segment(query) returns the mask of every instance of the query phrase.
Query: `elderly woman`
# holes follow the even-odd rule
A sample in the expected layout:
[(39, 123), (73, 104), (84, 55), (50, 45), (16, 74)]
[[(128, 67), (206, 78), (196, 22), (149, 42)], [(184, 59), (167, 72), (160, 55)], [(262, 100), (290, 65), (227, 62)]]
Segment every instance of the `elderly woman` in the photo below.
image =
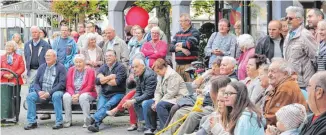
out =
[(154, 96), (154, 99), (147, 101), (149, 106), (151, 107), (146, 107), (149, 115), (144, 117), (149, 117), (148, 121), (146, 120), (145, 119), (146, 127), (149, 128), (145, 133), (151, 132), (152, 133), (154, 132), (157, 126), (156, 123), (156, 115), (158, 116), (160, 124), (160, 129), (163, 129), (166, 122), (168, 118), (171, 107), (176, 104), (177, 100), (178, 99), (182, 98), (184, 96), (188, 95), (188, 91), (186, 87), (186, 85), (182, 77), (174, 70), (170, 67), (164, 59), (159, 58), (155, 62), (153, 66), (154, 71), (155, 71), (158, 76), (158, 80)]
[(24, 55), (24, 43), (22, 42), (21, 35), (17, 33), (15, 33), (12, 38), (12, 41), (15, 41), (17, 45), (16, 53), (22, 56)]
[(153, 63), (157, 60), (156, 59), (160, 58), (164, 59), (167, 54), (167, 50), (168, 46), (166, 42), (161, 40), (160, 39), (160, 28), (156, 26), (151, 29), (151, 41), (145, 43), (142, 48), (141, 51), (145, 56), (146, 58), (146, 65), (150, 67), (152, 67)]
[(86, 64), (84, 55), (80, 54), (77, 54), (74, 59), (74, 64), (75, 66), (69, 68), (67, 75), (66, 86), (66, 92), (63, 96), (63, 100), (65, 113), (65, 120), (64, 127), (70, 127), (72, 122), (72, 120), (71, 107), (72, 103), (79, 103), (82, 109), (84, 117), (84, 123), (83, 128), (85, 128), (89, 125), (86, 125), (86, 118), (90, 116), (90, 102), (96, 99), (97, 98), (97, 94), (95, 88), (95, 73), (94, 69), (85, 66)]
[(240, 35), (238, 39), (239, 47), (242, 53), (239, 58), (238, 61), (239, 65), (238, 66), (238, 80), (244, 80), (246, 78), (247, 74), (247, 72), (246, 67), (250, 57), (254, 55), (255, 53), (255, 45), (254, 40), (252, 36), (248, 34), (242, 34), (244, 35)]
[(248, 77), (244, 80), (243, 81), (246, 85), (248, 89), (248, 95), (251, 101), (251, 102), (255, 103), (256, 99), (257, 101), (258, 96), (264, 93), (264, 89), (261, 85), (261, 82), (259, 78), (259, 70), (260, 66), (267, 63), (267, 59), (265, 55), (263, 55), (255, 54), (255, 55), (249, 58), (246, 68), (247, 74)]
[(2, 55), (1, 57), (1, 61), (0, 68), (4, 68), (9, 69), (16, 73), (18, 75), (19, 79), (18, 85), (15, 78), (14, 79), (14, 75), (8, 72), (4, 71), (0, 71), (1, 77), (1, 83), (9, 83), (7, 82), (13, 83), (19, 87), (19, 93), (17, 94), (21, 95), (20, 94), (21, 85), (23, 84), (22, 75), (24, 73), (25, 69), (24, 61), (22, 56), (16, 53), (17, 45), (15, 41), (8, 41), (5, 46), (6, 54)]
[(237, 41), (235, 36), (233, 34), (229, 34), (230, 29), (230, 25), (229, 21), (225, 19), (221, 19), (218, 23), (218, 27), (219, 31), (212, 34), (208, 41), (207, 45), (205, 48), (205, 55), (210, 57), (209, 62), (209, 66), (211, 69), (212, 64), (217, 57), (220, 56), (232, 56), (232, 57), (236, 56), (236, 51), (233, 49), (236, 49), (236, 45)]
[(104, 57), (102, 49), (98, 46), (96, 44), (96, 35), (92, 33), (88, 33), (87, 36), (87, 44), (83, 50), (82, 48), (81, 55), (82, 53), (85, 57), (85, 64), (95, 69), (98, 69), (102, 64), (103, 66), (104, 61)]
[(326, 70), (326, 21), (324, 20), (323, 20), (319, 22), (317, 26), (318, 33), (320, 37), (321, 42), (320, 43), (318, 54), (317, 61), (317, 65), (318, 71), (322, 71)]
[(143, 30), (141, 28), (137, 28), (133, 31), (133, 35), (134, 37), (129, 41), (128, 45), (128, 49), (130, 50), (129, 56), (130, 60), (128, 61), (132, 62), (132, 61), (136, 55), (137, 54), (141, 52), (141, 49), (145, 41), (144, 39), (143, 41)]

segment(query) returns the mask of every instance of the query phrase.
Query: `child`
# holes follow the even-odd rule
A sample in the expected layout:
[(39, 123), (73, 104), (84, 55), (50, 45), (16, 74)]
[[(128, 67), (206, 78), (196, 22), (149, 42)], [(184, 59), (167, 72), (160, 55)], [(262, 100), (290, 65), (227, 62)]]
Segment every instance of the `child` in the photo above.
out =
[(277, 120), (276, 127), (274, 126), (268, 126), (267, 130), (266, 131), (266, 135), (297, 135), (300, 133), (298, 128), (300, 127), (300, 126), (304, 121), (306, 117), (307, 116), (305, 107), (302, 105), (297, 103), (293, 103), (295, 104), (292, 104), (284, 106), (281, 108), (275, 113), (276, 115)]

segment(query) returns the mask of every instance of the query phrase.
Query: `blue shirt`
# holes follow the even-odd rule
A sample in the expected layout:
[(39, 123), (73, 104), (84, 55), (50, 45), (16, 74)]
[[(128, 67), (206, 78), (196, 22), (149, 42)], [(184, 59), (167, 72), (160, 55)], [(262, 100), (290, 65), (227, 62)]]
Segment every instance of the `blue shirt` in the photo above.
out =
[(69, 41), (68, 38), (60, 38), (59, 41), (57, 48), (57, 52), (58, 60), (60, 63), (64, 64), (65, 59), (67, 54), (65, 53), (70, 50), (67, 50), (68, 42)]
[(46, 66), (46, 68), (43, 76), (42, 89), (43, 90), (47, 92), (48, 92), (53, 89), (52, 88), (52, 87), (56, 77), (56, 69), (54, 65), (56, 64), (53, 64), (53, 65), (49, 67), (50, 66)]
[(33, 43), (33, 46), (38, 46), (36, 45), (40, 42), (40, 38), (37, 42), (34, 42), (34, 39), (32, 43)]

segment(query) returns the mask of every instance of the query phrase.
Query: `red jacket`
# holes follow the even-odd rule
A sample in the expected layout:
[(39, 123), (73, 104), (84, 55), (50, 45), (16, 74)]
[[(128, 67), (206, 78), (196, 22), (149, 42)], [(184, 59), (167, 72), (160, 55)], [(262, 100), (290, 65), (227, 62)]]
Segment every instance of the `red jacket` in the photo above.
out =
[[(82, 85), (78, 94), (80, 94), (80, 95), (86, 92), (90, 94), (90, 95), (96, 99), (97, 95), (97, 93), (95, 87), (95, 71), (91, 68), (87, 68), (86, 66), (85, 71), (85, 72), (83, 80)], [(75, 91), (74, 84), (75, 66), (69, 68), (67, 75), (66, 84), (66, 92), (70, 94), (71, 95), (75, 94), (74, 91)]]
[[(23, 57), (22, 56), (15, 53), (13, 55), (13, 64), (11, 65), (10, 66), (7, 62), (7, 56), (6, 54), (2, 56), (1, 57), (1, 61), (0, 68), (5, 68), (9, 69), (13, 71), (17, 74), (18, 74), (19, 78), (19, 84), (22, 85), (23, 83), (22, 77), (21, 76), (22, 74), (25, 70), (25, 65), (23, 59)], [(16, 79), (14, 78), (10, 80), (9, 80), (2, 75), (6, 74), (9, 74), (9, 72), (5, 71), (0, 71), (1, 77), (1, 82), (14, 82), (12, 83), (16, 84)]]
[(151, 69), (153, 64), (158, 58), (162, 58), (164, 59), (166, 57), (167, 53), (168, 46), (167, 43), (161, 40), (159, 40), (156, 44), (155, 48), (154, 46), (154, 42), (153, 44), (150, 40), (150, 42), (146, 42), (143, 46), (141, 50), (141, 51), (145, 56), (145, 57), (149, 59), (149, 66)]

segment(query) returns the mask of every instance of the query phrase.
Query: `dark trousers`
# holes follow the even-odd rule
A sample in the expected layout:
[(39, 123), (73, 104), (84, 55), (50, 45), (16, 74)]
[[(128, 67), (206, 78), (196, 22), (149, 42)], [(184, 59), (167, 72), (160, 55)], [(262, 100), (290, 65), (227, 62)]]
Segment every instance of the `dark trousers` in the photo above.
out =
[(156, 107), (156, 111), (159, 119), (160, 125), (160, 129), (163, 129), (168, 119), (170, 112), (171, 109), (174, 104), (173, 104), (169, 102), (163, 101), (161, 101), (157, 103)]

